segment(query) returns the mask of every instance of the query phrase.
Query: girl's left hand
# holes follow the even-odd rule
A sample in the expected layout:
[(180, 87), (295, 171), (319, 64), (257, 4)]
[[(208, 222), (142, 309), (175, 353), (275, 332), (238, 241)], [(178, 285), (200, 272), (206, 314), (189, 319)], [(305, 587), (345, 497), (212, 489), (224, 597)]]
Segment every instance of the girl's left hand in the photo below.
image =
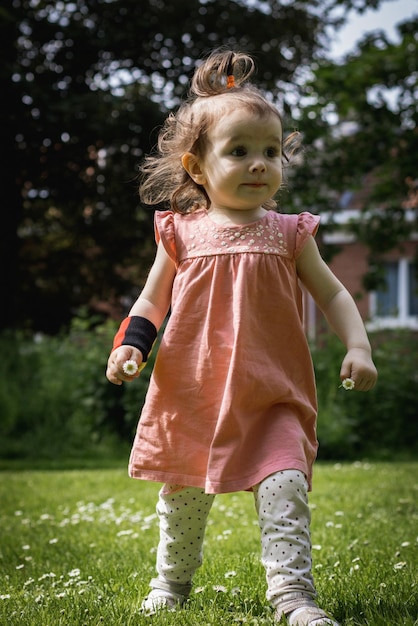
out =
[(342, 363), (340, 373), (340, 377), (342, 381), (347, 378), (351, 378), (355, 383), (354, 389), (358, 391), (369, 391), (375, 386), (378, 374), (375, 366), (372, 360), (369, 350), (358, 348), (353, 348), (348, 351)]

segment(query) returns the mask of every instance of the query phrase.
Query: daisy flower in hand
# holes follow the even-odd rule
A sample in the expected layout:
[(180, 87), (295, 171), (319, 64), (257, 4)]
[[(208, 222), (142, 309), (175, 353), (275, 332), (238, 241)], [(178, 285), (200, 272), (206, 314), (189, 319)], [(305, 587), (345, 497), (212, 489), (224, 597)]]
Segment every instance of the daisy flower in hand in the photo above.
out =
[(353, 379), (349, 378), (345, 378), (340, 386), (341, 387), (342, 387), (346, 390), (353, 390), (355, 386), (355, 382)]
[(135, 375), (136, 374), (138, 370), (138, 366), (135, 360), (128, 360), (124, 362), (123, 367), (123, 371), (126, 375), (131, 376)]

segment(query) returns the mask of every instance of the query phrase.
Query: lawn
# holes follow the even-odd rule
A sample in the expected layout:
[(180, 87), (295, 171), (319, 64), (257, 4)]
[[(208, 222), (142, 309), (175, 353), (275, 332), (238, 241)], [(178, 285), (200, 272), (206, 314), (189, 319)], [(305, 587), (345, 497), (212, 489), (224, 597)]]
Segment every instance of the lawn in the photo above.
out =
[[(206, 536), (204, 564), (196, 576), (194, 589), (186, 606), (176, 613), (162, 613), (152, 618), (143, 617), (138, 610), (141, 599), (147, 592), (147, 583), (154, 574), (155, 551), (158, 537), (155, 508), (158, 485), (131, 480), (123, 466), (119, 469), (72, 471), (2, 471), (0, 475), (0, 624), (11, 626), (99, 626), (139, 626), (145, 624), (152, 626), (219, 626), (228, 624), (273, 625), (273, 615), (264, 598), (265, 588), (264, 574), (259, 562), (259, 534), (251, 493), (242, 493), (217, 496), (212, 510)], [(311, 496), (314, 570), (321, 605), (333, 613), (343, 626), (413, 626), (418, 620), (418, 463), (384, 463), (318, 464), (315, 471), (313, 492)]]

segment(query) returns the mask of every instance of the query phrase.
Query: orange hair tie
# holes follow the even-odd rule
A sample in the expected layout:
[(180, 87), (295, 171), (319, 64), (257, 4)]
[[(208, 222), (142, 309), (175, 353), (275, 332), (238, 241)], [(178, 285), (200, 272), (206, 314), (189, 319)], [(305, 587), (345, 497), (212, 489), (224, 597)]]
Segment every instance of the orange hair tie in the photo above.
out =
[(228, 75), (227, 78), (227, 88), (229, 89), (235, 87), (235, 83), (234, 76), (232, 75)]

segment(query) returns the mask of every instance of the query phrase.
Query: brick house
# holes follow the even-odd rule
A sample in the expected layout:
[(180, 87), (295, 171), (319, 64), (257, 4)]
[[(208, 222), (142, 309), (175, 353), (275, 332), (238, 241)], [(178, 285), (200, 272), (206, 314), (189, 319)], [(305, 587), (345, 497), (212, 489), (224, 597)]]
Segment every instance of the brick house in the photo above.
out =
[[(383, 268), (386, 280), (386, 289), (367, 293), (362, 284), (363, 276), (367, 273), (369, 252), (367, 246), (357, 240), (347, 227), (350, 221), (359, 219), (360, 213), (358, 208), (343, 209), (332, 217), (336, 229), (326, 230), (321, 236), (321, 228), (318, 235), (318, 243), (336, 247), (336, 251), (329, 263), (331, 269), (347, 288), (355, 300), (368, 330), (404, 328), (418, 331), (418, 282), (414, 262), (418, 255), (418, 233), (413, 231), (412, 223), (415, 218), (414, 210), (405, 207), (407, 220), (411, 222), (411, 236), (398, 247), (383, 255)], [(309, 294), (305, 292), (304, 297), (305, 325), (308, 336), (314, 339), (322, 322), (323, 318)], [(321, 214), (321, 224), (327, 224), (329, 216)]]

